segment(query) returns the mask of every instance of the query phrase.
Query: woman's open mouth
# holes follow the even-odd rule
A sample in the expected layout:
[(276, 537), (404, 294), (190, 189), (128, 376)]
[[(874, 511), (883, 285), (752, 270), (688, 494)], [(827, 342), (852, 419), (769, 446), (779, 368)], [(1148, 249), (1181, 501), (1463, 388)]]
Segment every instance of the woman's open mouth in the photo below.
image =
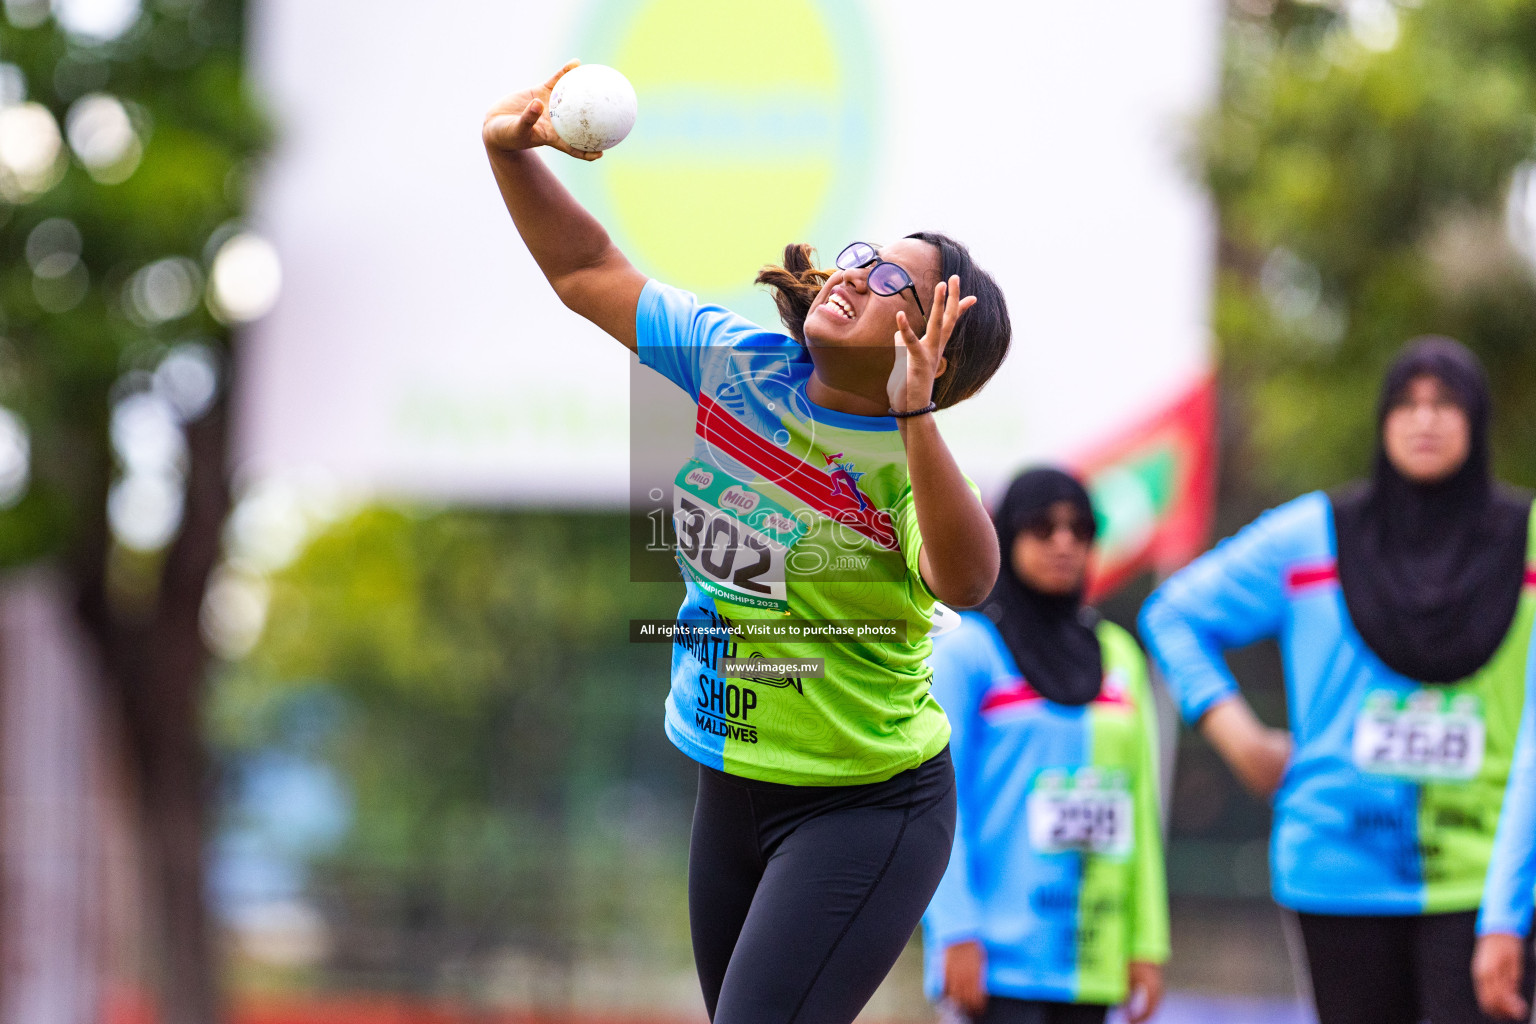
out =
[(855, 319), (856, 314), (851, 304), (841, 296), (834, 293), (827, 298), (822, 305), (822, 308), (834, 313), (847, 320)]

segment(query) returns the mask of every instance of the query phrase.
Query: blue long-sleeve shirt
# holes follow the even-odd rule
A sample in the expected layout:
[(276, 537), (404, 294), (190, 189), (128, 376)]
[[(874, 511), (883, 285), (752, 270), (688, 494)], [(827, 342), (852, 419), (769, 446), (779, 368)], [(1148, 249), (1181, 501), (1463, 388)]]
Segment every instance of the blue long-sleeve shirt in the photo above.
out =
[(1479, 904), (1527, 684), (1529, 646), (1536, 604), (1528, 585), (1509, 633), (1488, 664), (1468, 678), (1449, 685), (1426, 685), (1393, 672), (1368, 648), (1350, 619), (1339, 582), (1332, 508), (1325, 494), (1312, 493), (1269, 511), (1168, 580), (1148, 601), (1141, 616), (1142, 635), (1163, 671), (1186, 720), (1194, 725), (1212, 706), (1238, 691), (1221, 653), (1264, 638), (1277, 638), (1284, 663), (1293, 754), (1277, 794), (1271, 846), (1272, 887), (1277, 902), (1300, 911), (1341, 914), (1411, 914), (1475, 909)]
[(968, 611), (959, 629), (935, 640), (933, 692), (949, 715), (958, 800), (956, 836), (949, 865), (924, 918), (927, 991), (935, 999), (942, 990), (944, 950), (960, 941), (976, 940), (986, 949), (988, 992), (1016, 998), (1112, 1004), (1125, 999), (1128, 961), (1163, 962), (1168, 954), (1167, 903), (1157, 789), (1156, 721), (1144, 658), (1130, 635), (1106, 621), (1097, 626), (1106, 676), (1098, 698), (1084, 706), (1066, 706), (1045, 700), (1029, 686), (990, 620)]

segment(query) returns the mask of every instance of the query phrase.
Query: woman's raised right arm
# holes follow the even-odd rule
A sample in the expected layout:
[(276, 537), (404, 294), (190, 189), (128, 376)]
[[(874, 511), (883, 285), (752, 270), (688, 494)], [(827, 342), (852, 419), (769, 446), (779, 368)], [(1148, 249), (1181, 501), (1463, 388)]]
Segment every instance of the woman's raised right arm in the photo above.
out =
[(481, 133), (500, 192), (519, 234), (562, 302), (633, 350), (637, 349), (636, 316), (638, 301), (646, 279), (613, 244), (603, 226), (580, 205), (532, 149), (545, 145), (590, 162), (602, 154), (575, 151), (559, 138), (547, 114), (550, 93), (560, 78), (580, 62), (571, 61), (542, 85), (505, 97), (486, 114)]

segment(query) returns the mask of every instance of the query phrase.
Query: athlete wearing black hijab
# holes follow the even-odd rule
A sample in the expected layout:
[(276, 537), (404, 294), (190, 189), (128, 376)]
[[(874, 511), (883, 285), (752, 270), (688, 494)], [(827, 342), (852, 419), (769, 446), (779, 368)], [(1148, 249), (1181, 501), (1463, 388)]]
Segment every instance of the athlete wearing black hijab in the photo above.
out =
[[(1371, 478), (1333, 495), (1339, 577), (1351, 620), (1372, 650), (1391, 668), (1409, 678), (1432, 683), (1449, 683), (1471, 674), (1486, 663), (1509, 631), (1523, 587), (1531, 497), (1492, 480), (1488, 447), (1490, 405), (1486, 378), (1475, 356), (1450, 338), (1426, 337), (1411, 343), (1392, 365), (1383, 384), (1377, 416), (1378, 441)], [(1467, 458), (1448, 477), (1431, 483), (1410, 480), (1394, 466), (1382, 438), (1390, 414), (1403, 405), (1413, 382), (1426, 377), (1438, 382), (1442, 399), (1460, 407), (1469, 424)]]
[[(1010, 566), (1005, 566), (982, 610), (993, 621), (1027, 681), (1047, 699), (1066, 705), (1083, 705), (1098, 695), (1103, 675), (1101, 646), (1095, 632), (1099, 615), (1083, 605), (1083, 584), (1063, 593), (1049, 593), (1031, 586)], [(1008, 489), (994, 518), (1005, 562), (1019, 534), (1027, 530), (1054, 529), (1051, 512), (1060, 503), (1071, 510), (1074, 530), (1081, 530), (1083, 541), (1090, 544), (1098, 532), (1089, 494), (1075, 478), (1054, 468), (1035, 468), (1020, 475)]]
[[(1275, 801), (1271, 875), (1275, 900), (1298, 913), (1320, 1024), (1481, 1024), (1471, 978), (1475, 924), (1525, 694), (1536, 599), (1526, 585), (1531, 499), (1492, 479), (1488, 444), (1490, 404), (1487, 380), (1475, 356), (1450, 338), (1424, 337), (1409, 342), (1385, 375), (1378, 405), (1375, 459), (1369, 479), (1329, 495), (1311, 493), (1270, 511), (1171, 578), (1150, 598), (1142, 614), (1142, 636), (1159, 662), (1187, 721), (1196, 725), (1250, 789)], [(1268, 729), (1252, 715), (1220, 653), (1268, 637), (1279, 641), (1286, 674), (1289, 730)]]
[(1004, 562), (993, 592), (977, 612), (965, 612), (956, 630), (935, 640), (933, 692), (949, 715), (959, 811), (957, 831), (948, 869), (924, 919), (928, 993), (948, 1001), (974, 1024), (1102, 1024), (1108, 1007), (1123, 1003), (1129, 1024), (1144, 1022), (1159, 1004), (1168, 945), (1167, 911), (1157, 789), (1157, 725), (1145, 658), (1132, 636), (1082, 604), (1096, 523), (1088, 493), (1077, 480), (1057, 468), (1027, 470), (1011, 484), (993, 517)]

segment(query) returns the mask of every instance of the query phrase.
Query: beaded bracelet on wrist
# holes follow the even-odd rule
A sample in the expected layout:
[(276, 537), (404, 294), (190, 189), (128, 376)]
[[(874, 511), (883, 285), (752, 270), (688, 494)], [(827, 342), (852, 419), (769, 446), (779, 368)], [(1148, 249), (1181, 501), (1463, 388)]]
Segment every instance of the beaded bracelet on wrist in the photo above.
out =
[(907, 418), (919, 416), (935, 412), (937, 408), (936, 402), (931, 401), (926, 406), (918, 409), (902, 412), (890, 409), (888, 414), (895, 418)]

